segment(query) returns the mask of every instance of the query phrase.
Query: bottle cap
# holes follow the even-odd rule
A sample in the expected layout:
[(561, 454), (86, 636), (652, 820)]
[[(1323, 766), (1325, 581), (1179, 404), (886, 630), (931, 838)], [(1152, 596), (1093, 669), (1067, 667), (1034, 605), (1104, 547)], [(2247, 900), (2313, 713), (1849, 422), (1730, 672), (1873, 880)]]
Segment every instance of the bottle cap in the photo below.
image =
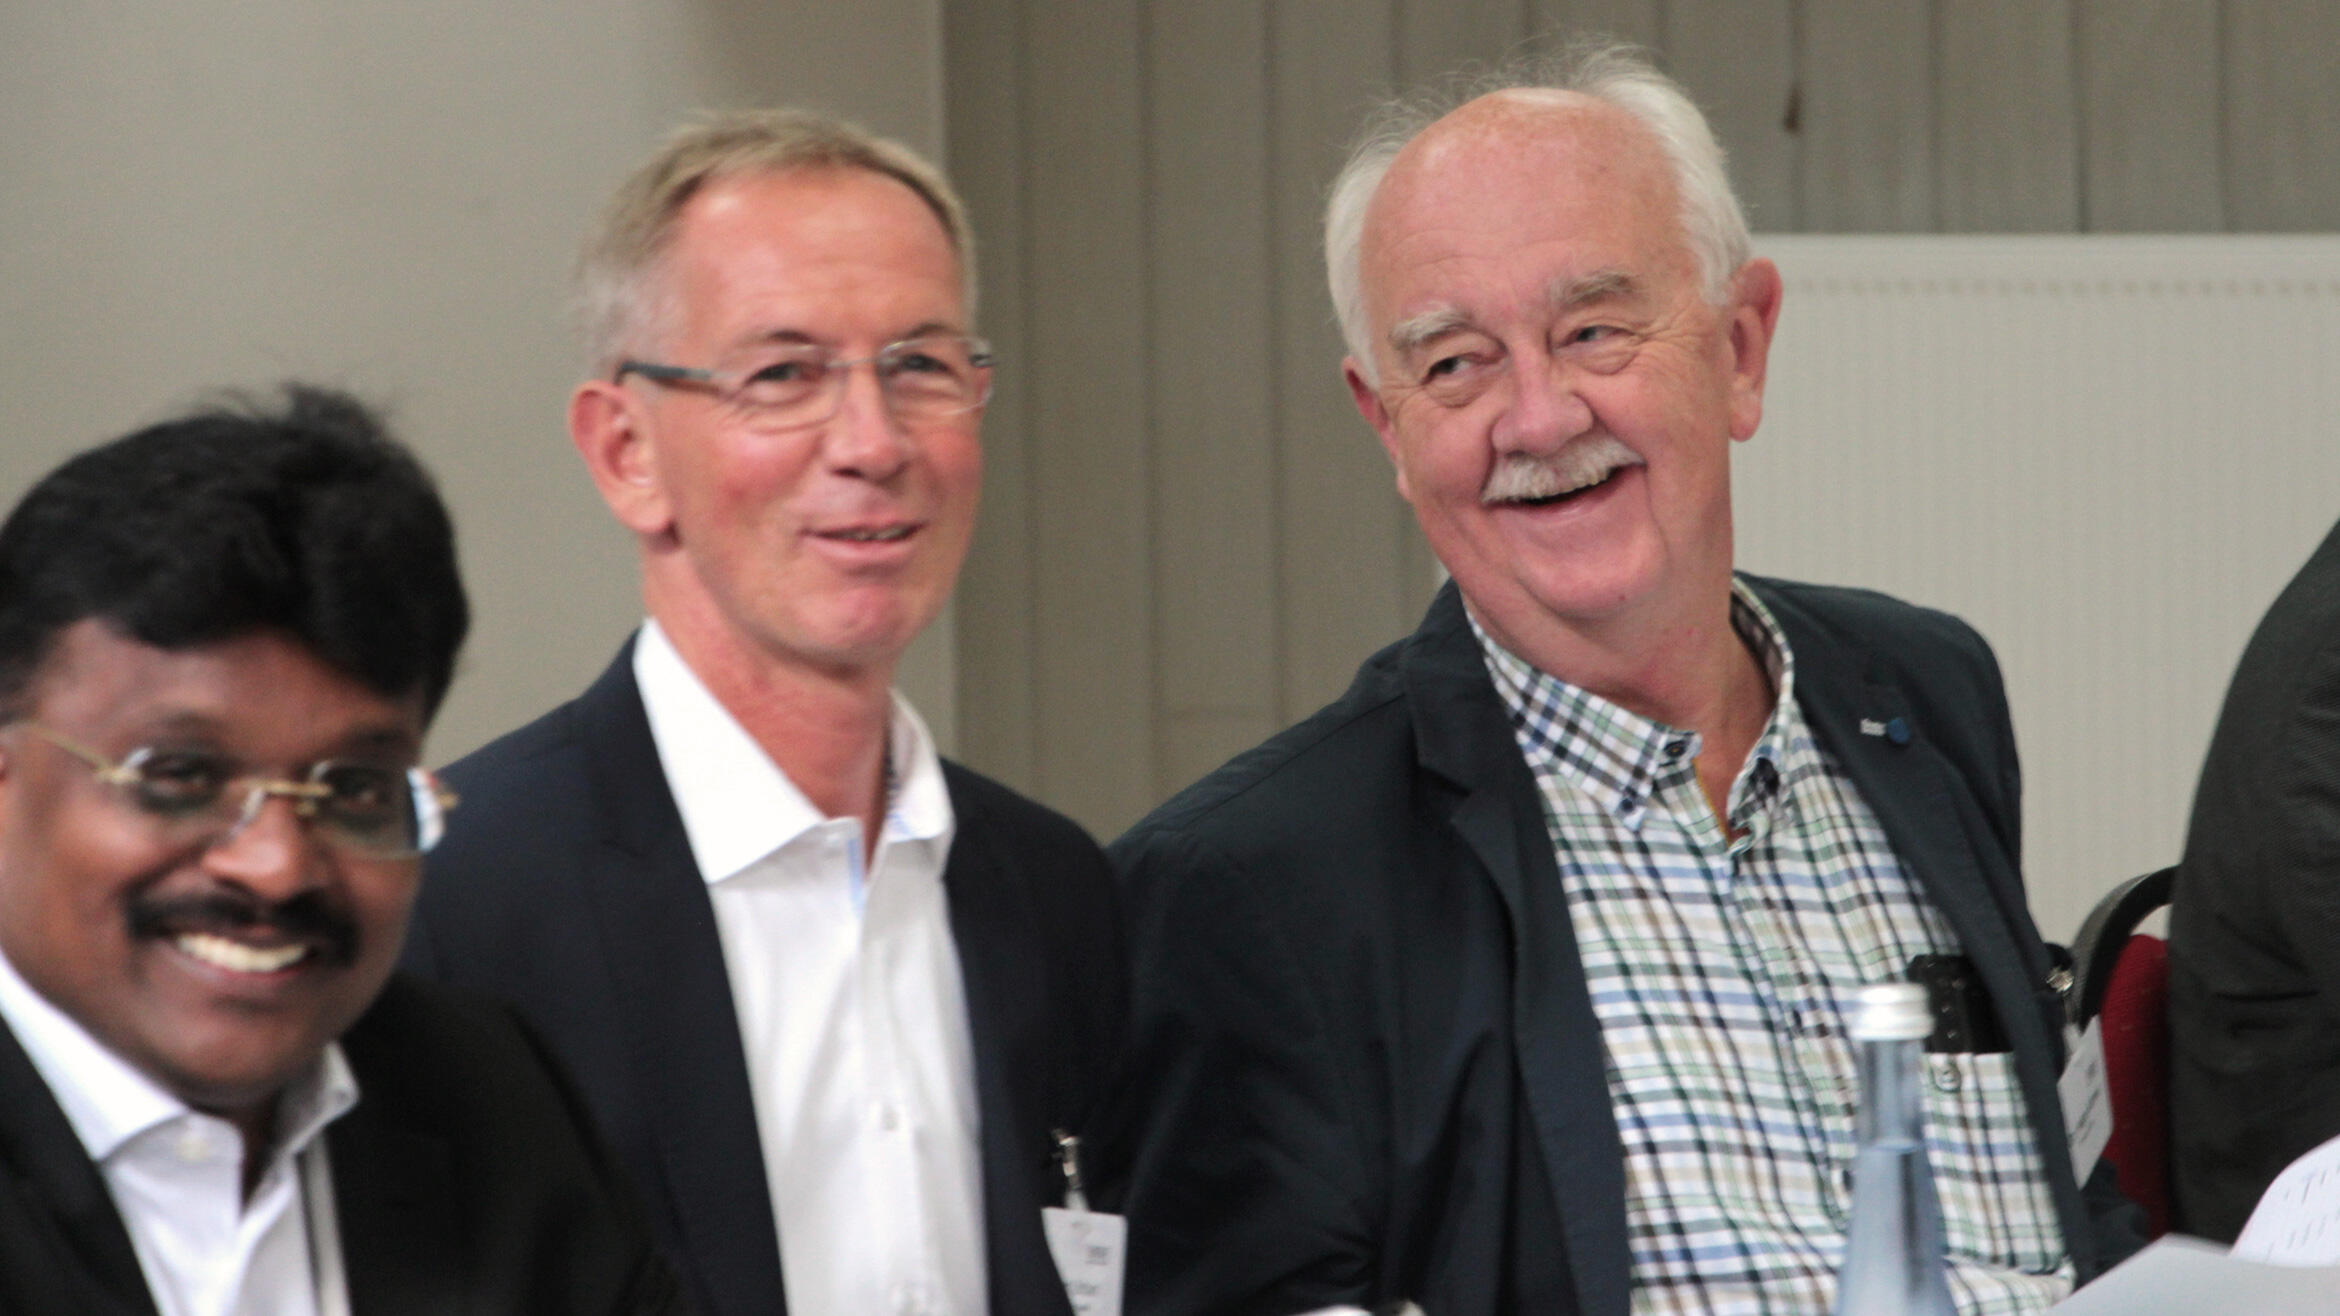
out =
[(1890, 982), (1869, 985), (1859, 989), (1849, 1024), (1851, 1038), (1857, 1041), (1896, 1041), (1923, 1040), (1933, 1032), (1933, 1022), (1926, 988), (1916, 983)]

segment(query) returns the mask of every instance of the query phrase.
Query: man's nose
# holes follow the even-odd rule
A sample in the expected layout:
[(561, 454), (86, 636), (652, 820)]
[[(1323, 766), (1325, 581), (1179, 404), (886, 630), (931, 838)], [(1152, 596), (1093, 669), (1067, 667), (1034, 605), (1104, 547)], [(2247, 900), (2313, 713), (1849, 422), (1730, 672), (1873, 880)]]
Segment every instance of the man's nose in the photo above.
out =
[(216, 876), (236, 883), (265, 901), (280, 902), (320, 884), (323, 868), (322, 844), (299, 811), (301, 801), (276, 794), (265, 795), (241, 822), (212, 842), (203, 855), (203, 866)]
[(1492, 440), (1500, 451), (1546, 452), (1555, 450), (1594, 427), (1593, 409), (1581, 394), (1579, 373), (1543, 351), (1513, 355), (1507, 376), (1508, 402), (1494, 424)]
[(863, 362), (846, 369), (837, 410), (824, 436), (824, 452), (836, 470), (876, 481), (891, 478), (909, 462), (912, 450), (910, 433), (897, 417), (887, 395), (877, 362)]

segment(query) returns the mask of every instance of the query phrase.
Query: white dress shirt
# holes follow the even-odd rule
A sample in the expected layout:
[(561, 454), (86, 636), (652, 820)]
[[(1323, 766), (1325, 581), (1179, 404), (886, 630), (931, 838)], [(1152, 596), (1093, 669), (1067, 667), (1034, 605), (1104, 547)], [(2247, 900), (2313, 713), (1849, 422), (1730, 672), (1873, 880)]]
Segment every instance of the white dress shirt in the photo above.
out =
[(741, 1032), (792, 1316), (981, 1316), (987, 1309), (979, 1129), (970, 1029), (942, 879), (955, 825), (932, 737), (907, 702), (895, 696), (889, 732), (890, 794), (875, 856), (865, 856), (859, 820), (823, 817), (709, 692), (654, 622), (645, 622), (635, 645), (634, 669), (664, 773), (712, 901)]
[(248, 1202), (242, 1193), (244, 1148), (240, 1131), (224, 1119), (192, 1109), (119, 1057), (33, 988), (0, 956), (0, 1011), (108, 1185), (161, 1316), (336, 1316), (349, 1310), (321, 1132), (357, 1102), (357, 1085), (337, 1044), (329, 1044), (314, 1069), (286, 1089), (278, 1109), (277, 1144)]

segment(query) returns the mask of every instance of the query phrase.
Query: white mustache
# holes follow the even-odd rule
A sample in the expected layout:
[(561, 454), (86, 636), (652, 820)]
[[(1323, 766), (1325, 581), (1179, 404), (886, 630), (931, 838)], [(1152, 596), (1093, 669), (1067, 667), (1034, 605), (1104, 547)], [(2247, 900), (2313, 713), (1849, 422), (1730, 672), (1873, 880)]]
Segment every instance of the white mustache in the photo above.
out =
[(1486, 478), (1480, 495), (1483, 505), (1550, 498), (1597, 485), (1618, 470), (1643, 464), (1640, 456), (1611, 436), (1598, 435), (1571, 443), (1558, 452), (1541, 456), (1517, 452), (1505, 454)]

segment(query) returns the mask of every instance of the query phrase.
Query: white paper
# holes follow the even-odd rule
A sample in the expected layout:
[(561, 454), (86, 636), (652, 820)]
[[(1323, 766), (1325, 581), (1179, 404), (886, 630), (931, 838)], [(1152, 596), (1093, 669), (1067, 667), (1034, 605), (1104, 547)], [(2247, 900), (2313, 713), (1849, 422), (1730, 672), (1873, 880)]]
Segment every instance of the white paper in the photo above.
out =
[(2052, 1316), (2333, 1316), (2340, 1311), (2340, 1266), (2279, 1266), (2231, 1257), (2217, 1243), (2171, 1235), (2161, 1239), (2050, 1310)]
[(1119, 1215), (1047, 1206), (1042, 1210), (1044, 1235), (1076, 1316), (1121, 1316), (1126, 1249), (1126, 1221)]
[(2075, 1181), (2085, 1184), (2111, 1137), (2113, 1121), (2106, 1076), (2101, 1017), (2091, 1021), (2075, 1047), (2057, 1087), (2066, 1120)]
[(2232, 1252), (2237, 1257), (2285, 1265), (2324, 1266), (2340, 1265), (2340, 1137), (2303, 1154), (2273, 1180), (2238, 1237)]

